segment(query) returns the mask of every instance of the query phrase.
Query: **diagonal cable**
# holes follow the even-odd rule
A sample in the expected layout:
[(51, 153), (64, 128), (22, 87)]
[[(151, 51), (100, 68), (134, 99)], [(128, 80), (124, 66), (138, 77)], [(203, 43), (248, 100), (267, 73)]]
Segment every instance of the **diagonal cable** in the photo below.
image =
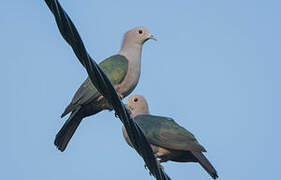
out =
[(157, 164), (153, 154), (152, 150), (143, 133), (141, 129), (129, 115), (125, 107), (112, 84), (103, 71), (97, 64), (90, 56), (87, 51), (83, 43), (77, 30), (71, 20), (67, 14), (63, 9), (57, 0), (45, 0), (46, 3), (53, 14), (54, 14), (56, 22), (60, 32), (63, 37), (72, 48), (75, 54), (79, 60), (81, 64), (85, 67), (90, 78), (92, 82), (97, 89), (112, 105), (126, 129), (129, 137), (135, 149), (143, 158), (149, 170), (154, 177), (158, 180), (169, 180), (170, 178), (161, 170)]

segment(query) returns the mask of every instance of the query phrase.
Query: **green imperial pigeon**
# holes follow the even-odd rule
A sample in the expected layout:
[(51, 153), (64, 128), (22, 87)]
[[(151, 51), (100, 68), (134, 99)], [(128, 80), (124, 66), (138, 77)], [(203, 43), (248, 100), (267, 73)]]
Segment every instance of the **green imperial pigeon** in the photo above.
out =
[[(203, 154), (202, 152), (206, 152), (205, 148), (201, 145), (198, 142), (195, 138), (194, 135), (176, 123), (173, 119), (166, 117), (151, 115), (149, 113), (148, 105), (144, 97), (139, 95), (135, 95), (130, 97), (127, 102), (126, 106), (130, 112), (130, 116), (135, 120), (142, 129), (148, 141), (151, 145), (155, 158), (160, 158), (157, 161), (161, 168), (164, 169), (159, 163), (164, 162), (171, 160), (177, 162), (197, 162), (210, 174), (212, 178), (216, 179), (218, 176), (216, 171), (211, 164)], [(129, 145), (133, 147), (128, 136), (124, 126), (122, 128), (124, 138)]]
[[(121, 98), (122, 99), (130, 94), (134, 89), (139, 81), (140, 73), (141, 59), (142, 47), (145, 42), (150, 39), (155, 39), (149, 32), (146, 28), (142, 27), (136, 27), (125, 34), (120, 51), (117, 54), (110, 57), (101, 62), (99, 65), (103, 70), (106, 74), (114, 86), (118, 93)], [(92, 83), (88, 77), (75, 94), (70, 104), (66, 108), (60, 117), (63, 117), (71, 112), (69, 117), (61, 129), (56, 136), (55, 142), (54, 142), (60, 151), (64, 151), (67, 145), (80, 123), (82, 119), (88, 116), (93, 115), (105, 109), (112, 110), (112, 107), (106, 100), (97, 90)]]

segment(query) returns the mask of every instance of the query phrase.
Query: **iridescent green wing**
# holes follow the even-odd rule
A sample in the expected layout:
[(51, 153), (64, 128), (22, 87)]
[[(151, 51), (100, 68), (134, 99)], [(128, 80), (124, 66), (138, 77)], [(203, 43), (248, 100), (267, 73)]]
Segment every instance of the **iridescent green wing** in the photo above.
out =
[[(106, 74), (114, 86), (115, 85), (120, 84), (126, 76), (128, 68), (128, 61), (125, 56), (119, 55), (114, 55), (101, 62), (99, 65), (103, 70)], [(77, 91), (72, 100), (71, 104), (86, 104), (100, 96), (100, 94), (97, 90), (92, 83), (89, 78), (87, 78)]]
[(134, 118), (136, 121), (140, 126), (144, 132), (145, 135), (149, 142), (149, 143), (162, 147), (175, 150), (196, 151), (200, 152), (202, 151), (206, 151), (197, 141), (192, 133), (191, 133), (184, 128), (177, 124), (173, 119), (166, 117), (157, 116), (151, 115), (139, 115)]

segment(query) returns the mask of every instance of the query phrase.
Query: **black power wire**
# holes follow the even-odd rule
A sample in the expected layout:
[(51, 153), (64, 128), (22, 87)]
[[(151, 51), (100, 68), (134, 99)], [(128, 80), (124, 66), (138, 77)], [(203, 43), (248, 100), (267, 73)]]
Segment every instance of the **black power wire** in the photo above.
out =
[(157, 164), (151, 148), (144, 135), (141, 129), (130, 116), (112, 84), (101, 68), (97, 64), (90, 56), (87, 51), (83, 43), (77, 30), (69, 17), (57, 0), (45, 0), (46, 3), (53, 14), (54, 14), (56, 22), (60, 32), (63, 37), (72, 48), (75, 54), (79, 60), (81, 64), (85, 67), (90, 78), (92, 82), (99, 92), (111, 103), (117, 114), (120, 119), (124, 125), (131, 141), (135, 149), (143, 158), (151, 174), (158, 180), (170, 180), (170, 178), (161, 170)]

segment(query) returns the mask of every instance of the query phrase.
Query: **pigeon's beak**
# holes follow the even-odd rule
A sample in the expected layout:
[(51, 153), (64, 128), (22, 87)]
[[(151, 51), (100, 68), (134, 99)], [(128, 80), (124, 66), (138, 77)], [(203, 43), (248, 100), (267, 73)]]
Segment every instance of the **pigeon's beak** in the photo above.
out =
[(158, 40), (152, 35), (150, 35), (149, 39), (152, 39), (156, 41)]

